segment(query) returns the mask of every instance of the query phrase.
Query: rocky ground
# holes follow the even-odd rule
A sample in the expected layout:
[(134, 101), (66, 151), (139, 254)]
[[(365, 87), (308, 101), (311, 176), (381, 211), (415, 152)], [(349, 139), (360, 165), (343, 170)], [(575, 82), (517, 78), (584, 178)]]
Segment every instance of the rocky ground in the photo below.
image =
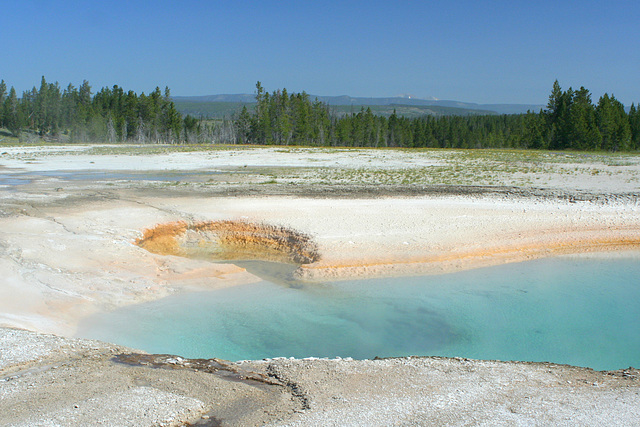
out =
[(447, 425), (554, 425), (565, 426), (640, 425), (637, 409), (640, 405), (640, 372), (634, 369), (606, 372), (545, 363), (528, 363), (416, 357), (378, 360), (279, 359), (233, 363), (217, 360), (188, 360), (177, 356), (140, 354), (129, 349), (89, 340), (77, 340), (19, 330), (0, 328), (0, 424), (14, 426), (62, 426), (99, 425), (122, 426), (221, 425), (328, 426)]
[(231, 365), (233, 372), (220, 365), (191, 367), (178, 357), (167, 357), (163, 365), (137, 360), (132, 362), (121, 355), (132, 353), (130, 349), (94, 341), (76, 340), (12, 329), (0, 329), (1, 366), (0, 373), (0, 425), (25, 426), (86, 426), (93, 425), (124, 426), (183, 425), (187, 423), (199, 425), (232, 425), (261, 425), (273, 420), (273, 414), (287, 414), (301, 406), (285, 385), (256, 374), (244, 374), (245, 369)]

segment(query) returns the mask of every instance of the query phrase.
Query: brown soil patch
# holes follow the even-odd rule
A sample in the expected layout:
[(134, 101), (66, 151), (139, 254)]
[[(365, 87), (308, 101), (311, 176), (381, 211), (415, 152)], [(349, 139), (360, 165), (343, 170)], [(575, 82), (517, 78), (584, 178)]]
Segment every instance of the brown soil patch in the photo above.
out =
[(327, 260), (309, 265), (302, 265), (296, 270), (295, 278), (307, 281), (356, 277), (367, 277), (390, 276), (401, 274), (422, 274), (445, 273), (512, 262), (518, 262), (552, 256), (592, 252), (599, 252), (629, 250), (638, 250), (640, 246), (640, 236), (635, 229), (621, 230), (608, 230), (611, 234), (598, 234), (598, 230), (591, 230), (595, 235), (582, 235), (571, 235), (571, 233), (549, 232), (556, 239), (547, 239), (543, 237), (534, 238), (533, 241), (485, 247), (477, 247), (426, 256), (416, 256), (403, 259), (392, 258), (388, 259), (382, 258), (364, 262), (357, 260), (342, 262), (331, 262)]
[(153, 228), (145, 230), (142, 237), (136, 241), (137, 245), (153, 253), (198, 258), (225, 260), (254, 259), (302, 264), (312, 263), (320, 259), (316, 243), (307, 235), (285, 227), (239, 221), (208, 221), (190, 224), (186, 222), (176, 222), (158, 225)]

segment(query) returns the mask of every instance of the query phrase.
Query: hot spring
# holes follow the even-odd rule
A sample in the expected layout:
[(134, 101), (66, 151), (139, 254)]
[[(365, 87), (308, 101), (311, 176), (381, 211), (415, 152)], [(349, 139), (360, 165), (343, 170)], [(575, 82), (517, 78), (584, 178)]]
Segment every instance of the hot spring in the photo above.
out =
[(240, 264), (267, 280), (258, 283), (213, 291), (178, 294), (156, 301), (123, 308), (91, 317), (80, 326), (78, 336), (103, 340), (155, 353), (177, 354), (188, 358), (257, 359), (279, 357), (350, 357), (360, 359), (413, 355), (549, 362), (608, 370), (640, 365), (640, 263), (637, 258), (595, 258), (561, 257), (510, 264), (443, 275), (309, 284), (274, 279), (283, 271), (294, 269), (286, 264), (255, 261)]

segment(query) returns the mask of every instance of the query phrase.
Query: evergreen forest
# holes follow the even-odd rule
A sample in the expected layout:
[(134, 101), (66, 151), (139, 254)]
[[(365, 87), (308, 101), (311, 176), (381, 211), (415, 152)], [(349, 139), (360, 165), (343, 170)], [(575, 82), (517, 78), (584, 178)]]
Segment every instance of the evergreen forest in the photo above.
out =
[(239, 113), (228, 119), (213, 121), (180, 114), (171, 99), (169, 87), (162, 92), (158, 87), (147, 95), (125, 90), (118, 86), (104, 87), (94, 94), (87, 80), (77, 88), (70, 84), (63, 90), (55, 83), (48, 83), (43, 76), (40, 87), (25, 91), (19, 99), (13, 86), (8, 92), (4, 81), (0, 81), (0, 127), (25, 140), (36, 137), (54, 141), (84, 142), (201, 143), (316, 146), (436, 148), (507, 148), (553, 150), (616, 151), (640, 151), (640, 107), (632, 104), (628, 110), (614, 96), (605, 93), (595, 104), (586, 88), (562, 90), (557, 80), (553, 85), (546, 109), (526, 114), (404, 117), (393, 112), (390, 116), (375, 115), (369, 107), (347, 114), (332, 114), (329, 105), (310, 98), (306, 93), (288, 93), (286, 89), (268, 92), (257, 82), (255, 108), (243, 107)]
[(259, 81), (256, 87), (257, 107), (250, 113), (245, 107), (235, 121), (237, 142), (247, 144), (303, 145), (316, 146), (435, 148), (501, 148), (604, 151), (635, 151), (640, 149), (640, 109), (632, 104), (627, 114), (623, 105), (612, 95), (604, 94), (594, 106), (590, 92), (584, 88), (563, 90), (555, 80), (546, 110), (508, 115), (425, 116), (418, 118), (405, 118), (394, 113), (387, 117), (374, 115), (369, 107), (358, 112), (340, 116), (331, 115), (328, 105), (310, 99), (305, 93), (288, 94), (286, 90), (277, 90), (270, 94), (264, 90)]
[(112, 142), (158, 143), (203, 142), (195, 137), (199, 135), (213, 137), (207, 134), (211, 127), (190, 116), (182, 117), (171, 100), (169, 87), (162, 93), (159, 87), (147, 95), (143, 92), (139, 95), (131, 90), (127, 91), (116, 85), (111, 88), (104, 87), (94, 94), (88, 81), (84, 80), (78, 88), (70, 84), (62, 91), (58, 83), (48, 83), (43, 76), (40, 86), (24, 92), (19, 99), (13, 86), (8, 93), (5, 81), (0, 81), (0, 128), (4, 128), (14, 135), (25, 141), (32, 141), (41, 138), (50, 141), (83, 142)]

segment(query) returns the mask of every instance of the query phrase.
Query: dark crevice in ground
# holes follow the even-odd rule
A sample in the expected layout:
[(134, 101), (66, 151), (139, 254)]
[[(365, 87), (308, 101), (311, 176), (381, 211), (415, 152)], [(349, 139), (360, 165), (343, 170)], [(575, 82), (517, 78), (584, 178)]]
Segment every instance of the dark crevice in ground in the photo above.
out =
[(113, 362), (123, 364), (130, 366), (144, 366), (152, 368), (175, 370), (184, 369), (199, 372), (203, 372), (214, 374), (220, 378), (230, 381), (240, 382), (254, 386), (276, 386), (280, 387), (287, 386), (276, 379), (275, 380), (270, 376), (244, 370), (231, 362), (220, 359), (188, 359), (173, 355), (161, 354), (147, 354), (131, 353), (115, 355), (112, 359)]
[(279, 371), (277, 366), (273, 364), (269, 364), (266, 369), (268, 376), (272, 378), (285, 385), (289, 389), (291, 393), (296, 399), (300, 401), (302, 411), (311, 409), (311, 400), (309, 395), (302, 389), (300, 385), (287, 378)]

